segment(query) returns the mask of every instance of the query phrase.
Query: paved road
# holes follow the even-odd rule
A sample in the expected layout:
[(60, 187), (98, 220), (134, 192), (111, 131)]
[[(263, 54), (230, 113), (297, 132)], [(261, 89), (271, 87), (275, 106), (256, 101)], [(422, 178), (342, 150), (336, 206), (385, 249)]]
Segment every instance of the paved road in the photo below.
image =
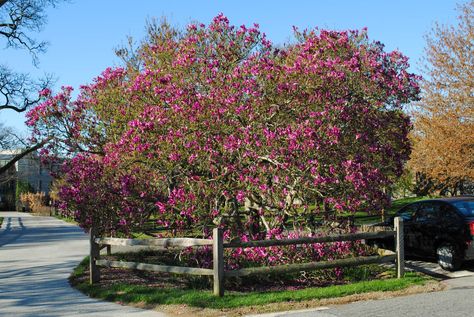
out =
[[(77, 227), (50, 217), (33, 217), (29, 214), (8, 212), (0, 212), (0, 216), (5, 218), (0, 234), (0, 316), (37, 317), (82, 316), (95, 317), (124, 316), (139, 317), (166, 316), (155, 311), (147, 311), (91, 299), (70, 287), (66, 279), (72, 270), (88, 252), (88, 237)], [(444, 316), (469, 317), (474, 316), (474, 306), (472, 302), (474, 295), (474, 277), (470, 271), (456, 273), (459, 277), (447, 280), (448, 290), (435, 293), (420, 294), (382, 300), (367, 301), (296, 312), (286, 312), (263, 315), (260, 316), (317, 317), (412, 317)], [(418, 266), (423, 265), (432, 270), (437, 265), (421, 262), (413, 263)]]
[(285, 312), (270, 314), (260, 315), (260, 317), (341, 317), (436, 317), (456, 316), (457, 317), (470, 317), (474, 316), (474, 309), (472, 299), (474, 296), (474, 276), (466, 277), (449, 280), (449, 289), (441, 292), (420, 294), (382, 300), (363, 301), (350, 304), (295, 312)]
[(438, 269), (436, 264), (416, 261), (412, 261), (413, 266), (422, 266), (428, 271), (445, 276), (450, 279), (443, 281), (447, 286), (447, 290), (438, 292), (412, 295), (381, 300), (376, 300), (362, 301), (344, 305), (339, 305), (299, 311), (275, 313), (258, 315), (260, 317), (350, 317), (443, 317), (449, 316), (462, 317), (474, 317), (474, 304), (472, 300), (474, 297), (474, 275), (470, 266), (468, 270), (451, 273)]
[(87, 236), (77, 227), (51, 217), (34, 217), (26, 213), (0, 212), (0, 217), (5, 217), (0, 234), (0, 316), (31, 317), (81, 316), (96, 317), (111, 317), (120, 316), (143, 317), (161, 317), (166, 315), (156, 312), (143, 310), (91, 299), (70, 287), (67, 280), (74, 267), (79, 263), (88, 252), (88, 243)]

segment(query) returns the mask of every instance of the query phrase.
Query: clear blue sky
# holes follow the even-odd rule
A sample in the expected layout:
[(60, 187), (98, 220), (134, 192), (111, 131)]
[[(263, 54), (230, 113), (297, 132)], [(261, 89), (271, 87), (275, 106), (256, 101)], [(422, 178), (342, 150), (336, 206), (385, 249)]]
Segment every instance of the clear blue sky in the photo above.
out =
[[(292, 25), (302, 29), (316, 27), (331, 29), (360, 29), (367, 26), (370, 39), (381, 41), (388, 50), (398, 49), (410, 58), (413, 72), (417, 72), (420, 58), (425, 44), (423, 36), (428, 32), (436, 21), (446, 24), (455, 23), (457, 14), (455, 10), (457, 1), (453, 0), (402, 0), (398, 1), (380, 0), (260, 0), (196, 1), (172, 0), (73, 0), (48, 10), (48, 23), (36, 38), (49, 41), (50, 45), (47, 52), (40, 56), (40, 64), (37, 69), (32, 65), (30, 56), (25, 51), (11, 50), (1, 50), (1, 62), (8, 64), (11, 68), (37, 76), (46, 73), (52, 73), (58, 78), (56, 89), (62, 85), (71, 85), (77, 89), (79, 85), (88, 83), (108, 66), (118, 65), (119, 61), (114, 54), (113, 49), (126, 42), (126, 37), (130, 35), (139, 41), (143, 36), (146, 19), (165, 16), (173, 25), (184, 27), (192, 21), (199, 21), (207, 24), (216, 15), (222, 11), (234, 25), (259, 23), (262, 31), (275, 43), (283, 43), (290, 39), (292, 34)], [(0, 121), (21, 131), (26, 129), (23, 123), (25, 117), (3, 110), (0, 115)]]

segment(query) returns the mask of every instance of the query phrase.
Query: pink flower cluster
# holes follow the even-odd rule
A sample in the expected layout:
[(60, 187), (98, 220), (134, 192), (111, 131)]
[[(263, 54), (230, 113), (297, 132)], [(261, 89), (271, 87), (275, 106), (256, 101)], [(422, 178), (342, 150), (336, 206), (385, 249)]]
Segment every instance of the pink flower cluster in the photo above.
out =
[[(349, 242), (344, 242), (304, 244), (300, 245), (244, 248), (225, 249), (225, 270), (235, 270), (246, 267), (265, 266), (272, 266), (297, 263), (318, 262), (357, 256), (367, 256), (371, 251), (363, 244), (359, 241)], [(182, 260), (193, 266), (197, 263), (201, 267), (208, 268), (212, 268), (212, 250), (209, 246), (197, 249), (188, 248), (181, 254)], [(303, 237), (314, 236), (297, 231), (288, 233), (284, 233), (279, 230), (273, 230), (265, 235), (251, 236), (244, 234), (240, 236), (239, 241), (246, 242), (251, 240), (272, 239), (294, 239)], [(339, 268), (335, 273), (340, 274), (343, 273)]]
[[(90, 204), (107, 210), (108, 230), (128, 231), (126, 227), (141, 223), (142, 219), (152, 215), (160, 225), (179, 230), (191, 226), (200, 228), (205, 236), (216, 225), (226, 227), (236, 236), (284, 228), (295, 217), (303, 218), (326, 210), (345, 211), (376, 208), (385, 202), (384, 188), (399, 175), (410, 151), (408, 136), (410, 121), (401, 108), (418, 97), (418, 76), (408, 73), (408, 60), (399, 52), (385, 52), (381, 43), (369, 41), (366, 31), (336, 31), (316, 30), (296, 32), (296, 43), (276, 48), (255, 25), (251, 28), (231, 26), (226, 16), (218, 15), (209, 26), (192, 24), (185, 32), (176, 32), (165, 25), (153, 29), (155, 33), (138, 50), (139, 67), (108, 69), (91, 85), (82, 87), (78, 100), (71, 101), (69, 87), (28, 113), (28, 124), (33, 127), (36, 138), (52, 134), (56, 137), (50, 149), (73, 156), (82, 153), (80, 161), (70, 160), (62, 197), (65, 209), (79, 213), (82, 224), (86, 226), (91, 214), (100, 212), (85, 207), (79, 196), (87, 197)], [(93, 184), (88, 176), (76, 177), (76, 173), (92, 173), (81, 160), (89, 160), (100, 166), (102, 177)], [(94, 198), (95, 185), (104, 195)]]

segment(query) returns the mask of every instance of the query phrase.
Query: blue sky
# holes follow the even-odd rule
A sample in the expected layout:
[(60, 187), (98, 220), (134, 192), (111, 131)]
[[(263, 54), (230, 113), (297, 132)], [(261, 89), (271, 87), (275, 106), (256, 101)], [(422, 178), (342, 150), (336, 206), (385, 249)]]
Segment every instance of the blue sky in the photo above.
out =
[[(291, 39), (293, 25), (301, 29), (316, 27), (330, 29), (360, 29), (367, 26), (370, 39), (381, 41), (389, 51), (398, 49), (410, 58), (412, 72), (419, 72), (419, 61), (422, 56), (425, 42), (423, 37), (431, 28), (435, 21), (445, 24), (454, 24), (457, 16), (455, 0), (324, 0), (277, 0), (193, 1), (177, 0), (173, 1), (155, 0), (71, 0), (48, 10), (48, 22), (43, 31), (36, 38), (50, 42), (49, 50), (40, 56), (40, 63), (38, 69), (33, 66), (29, 55), (25, 51), (1, 50), (1, 61), (16, 70), (38, 76), (47, 73), (53, 74), (57, 79), (56, 89), (62, 85), (70, 85), (76, 88), (89, 82), (108, 66), (118, 65), (119, 61), (114, 54), (114, 49), (124, 43), (128, 34), (138, 40), (143, 38), (146, 19), (165, 17), (174, 25), (184, 27), (192, 21), (199, 21), (207, 24), (214, 16), (221, 12), (225, 14), (234, 25), (259, 23), (262, 31), (275, 43), (283, 43)], [(0, 122), (25, 132), (24, 116), (3, 110), (0, 114)]]

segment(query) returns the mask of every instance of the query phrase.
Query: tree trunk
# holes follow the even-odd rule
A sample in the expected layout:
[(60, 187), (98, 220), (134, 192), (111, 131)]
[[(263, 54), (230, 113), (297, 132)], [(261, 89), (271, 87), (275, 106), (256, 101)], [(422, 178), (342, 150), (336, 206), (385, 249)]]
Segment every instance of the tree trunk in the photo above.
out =
[(8, 163), (1, 167), (0, 168), (0, 175), (2, 175), (7, 172), (10, 168), (14, 166), (14, 164), (27, 155), (41, 148), (48, 142), (51, 140), (51, 137), (46, 139), (32, 147), (28, 148), (27, 148), (20, 153), (13, 157)]

